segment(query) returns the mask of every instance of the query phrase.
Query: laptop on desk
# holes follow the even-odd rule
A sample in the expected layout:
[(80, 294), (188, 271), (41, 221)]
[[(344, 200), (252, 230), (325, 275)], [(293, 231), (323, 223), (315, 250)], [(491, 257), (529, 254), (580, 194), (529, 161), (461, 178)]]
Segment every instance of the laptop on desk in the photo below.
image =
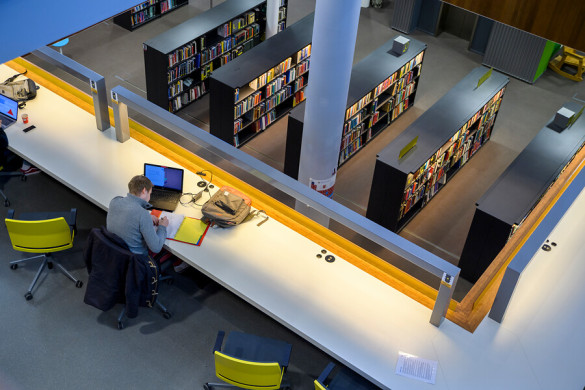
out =
[(11, 125), (17, 120), (18, 116), (18, 103), (14, 100), (5, 96), (0, 94), (0, 110), (1, 128), (5, 129)]
[(144, 165), (144, 175), (152, 181), (153, 187), (149, 203), (153, 205), (153, 208), (172, 212), (176, 209), (183, 191), (183, 169), (168, 167), (146, 163)]

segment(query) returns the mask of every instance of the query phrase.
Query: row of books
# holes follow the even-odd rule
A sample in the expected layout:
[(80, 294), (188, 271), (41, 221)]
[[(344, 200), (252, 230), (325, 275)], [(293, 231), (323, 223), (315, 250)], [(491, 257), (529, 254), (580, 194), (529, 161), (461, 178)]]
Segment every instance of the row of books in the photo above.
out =
[[(424, 202), (430, 200), (439, 189), (441, 180), (444, 182), (450, 169), (464, 165), (481, 147), (490, 138), (497, 110), (501, 101), (503, 90), (495, 95), (500, 97), (499, 101), (492, 99), (466, 122), (463, 127), (456, 132), (450, 140), (446, 143), (414, 173), (408, 175), (399, 216), (401, 219), (424, 195)], [(474, 126), (479, 119), (479, 126)]]
[(293, 81), (295, 78), (295, 67), (286, 72), (282, 75), (278, 77), (273, 81), (266, 85), (266, 98), (271, 96), (286, 85)]
[(179, 96), (169, 100), (169, 111), (174, 112), (178, 110), (184, 106), (197, 99), (206, 93), (206, 88), (204, 83), (202, 83), (186, 91)]
[(372, 100), (372, 93), (370, 92), (363, 97), (356, 103), (353, 105), (347, 110), (346, 111), (346, 115), (345, 120), (347, 121), (348, 120), (365, 106), (371, 102)]
[(392, 115), (391, 120), (393, 121), (409, 107), (409, 100), (405, 100), (401, 102), (396, 104), (392, 111)]
[(255, 22), (256, 16), (254, 10), (249, 12), (222, 25), (217, 28), (217, 34), (222, 37), (227, 37), (241, 29)]
[(341, 150), (345, 149), (348, 145), (356, 139), (361, 136), (364, 130), (364, 124), (362, 123), (355, 128), (350, 132), (343, 136), (340, 149)]
[(201, 63), (204, 64), (216, 58), (226, 52), (232, 49), (234, 46), (233, 38), (226, 38), (213, 46), (201, 51), (200, 55), (201, 57)]
[(191, 73), (200, 68), (201, 62), (201, 56), (198, 52), (194, 57), (187, 61), (181, 63), (177, 66), (167, 71), (167, 81), (169, 84)]
[(340, 165), (344, 162), (362, 147), (362, 137), (358, 137), (353, 141), (349, 143), (346, 147), (341, 150), (339, 160), (339, 165)]
[(234, 119), (236, 119), (257, 105), (262, 101), (262, 91), (257, 91), (252, 94), (238, 103), (234, 107)]
[(286, 26), (286, 21), (280, 21), (279, 23), (278, 21), (277, 32), (281, 32), (285, 30)]
[[(422, 52), (407, 63), (399, 70), (391, 75), (381, 83), (374, 89), (374, 98), (378, 96), (391, 86), (397, 79), (402, 78), (406, 73), (407, 79), (406, 83), (410, 83), (415, 77), (419, 76), (422, 68), (422, 61), (424, 52)], [(414, 67), (418, 67), (415, 72), (410, 72), (416, 68)]]
[(370, 115), (370, 114), (366, 108), (364, 108), (361, 110), (349, 120), (344, 123), (343, 136), (344, 136), (348, 133), (352, 132), (355, 128), (363, 122), (366, 117)]
[(173, 8), (177, 6), (177, 0), (162, 0), (160, 4), (161, 14), (171, 10)]
[(302, 76), (295, 80), (294, 88), (294, 92), (296, 92), (305, 87), (307, 82), (307, 78), (303, 76)]
[(253, 108), (247, 113), (246, 118), (242, 117), (238, 118), (234, 121), (234, 134), (236, 134), (242, 130), (246, 124), (258, 120), (266, 111), (266, 106), (265, 102), (261, 102), (259, 105)]
[(279, 22), (284, 20), (285, 18), (286, 20), (286, 15), (287, 11), (286, 7), (280, 7), (278, 13), (278, 20)]
[[(251, 131), (255, 133), (266, 129), (267, 126), (271, 124), (275, 119), (276, 121), (276, 111), (272, 110), (258, 120), (251, 124), (250, 127)], [(238, 144), (235, 145), (238, 146)]]
[(310, 44), (304, 48), (297, 52), (297, 61), (295, 62), (299, 63), (304, 60), (311, 56), (311, 49), (312, 45)]
[(139, 5), (134, 7), (132, 10), (132, 12), (138, 12), (149, 7), (151, 7), (157, 4), (158, 2), (158, 0), (149, 0)]
[(287, 5), (287, 0), (279, 0), (279, 7), (282, 7)]
[(277, 65), (261, 75), (254, 81), (250, 84), (256, 84), (253, 88), (257, 89), (261, 88), (270, 82), (281, 74), (287, 71), (291, 68), (292, 64), (292, 59), (293, 58), (289, 57)]
[(167, 66), (172, 67), (178, 63), (186, 60), (193, 56), (198, 52), (197, 47), (197, 43), (194, 41), (176, 50), (168, 55), (169, 65)]
[(301, 91), (296, 92), (293, 99), (293, 103), (292, 106), (294, 107), (301, 103), (301, 102), (305, 100), (305, 94), (304, 90), (299, 90)]
[(202, 81), (208, 78), (213, 70), (213, 62), (210, 62), (202, 67), (201, 70), (201, 79)]
[(183, 61), (189, 58), (205, 48), (206, 42), (205, 36), (201, 36), (195, 40), (177, 49), (168, 55), (169, 59), (169, 67), (173, 66), (179, 62)]
[(299, 75), (299, 76), (305, 73), (309, 70), (310, 60), (311, 59), (307, 59), (297, 65), (297, 75)]
[(155, 17), (156, 13), (154, 8), (150, 8), (145, 10), (139, 11), (131, 15), (131, 25), (134, 26), (145, 22)]
[(266, 110), (269, 111), (273, 109), (273, 108), (281, 103), (289, 97), (291, 96), (292, 92), (292, 88), (289, 84), (286, 87), (282, 89), (270, 98), (266, 100)]
[[(178, 64), (178, 66), (168, 71), (179, 76), (186, 74), (176, 70), (177, 68), (192, 69), (186, 73), (191, 72), (202, 64), (211, 61), (220, 56), (222, 65), (230, 61), (234, 56), (227, 57), (223, 55), (234, 47), (260, 33), (260, 26), (257, 24), (253, 24), (235, 35), (234, 37), (229, 37), (219, 42), (213, 46), (205, 49), (205, 38), (200, 36), (199, 43), (199, 54), (197, 49), (198, 43), (194, 41), (176, 50), (168, 55), (169, 66), (170, 68)], [(243, 48), (240, 49), (236, 56), (243, 52)], [(187, 65), (182, 61), (189, 60)], [(171, 76), (171, 81), (177, 78)]]

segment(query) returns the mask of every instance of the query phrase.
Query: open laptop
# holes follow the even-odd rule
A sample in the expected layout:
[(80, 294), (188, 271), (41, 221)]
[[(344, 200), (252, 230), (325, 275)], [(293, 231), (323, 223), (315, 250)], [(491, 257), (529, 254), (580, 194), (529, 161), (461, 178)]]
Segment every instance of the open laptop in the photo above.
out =
[(1, 128), (5, 129), (16, 121), (18, 117), (18, 103), (14, 100), (0, 94), (0, 110)]
[(175, 210), (183, 192), (183, 169), (167, 167), (163, 166), (146, 163), (144, 165), (144, 175), (152, 181), (153, 187), (149, 203), (156, 209), (163, 210), (171, 212)]

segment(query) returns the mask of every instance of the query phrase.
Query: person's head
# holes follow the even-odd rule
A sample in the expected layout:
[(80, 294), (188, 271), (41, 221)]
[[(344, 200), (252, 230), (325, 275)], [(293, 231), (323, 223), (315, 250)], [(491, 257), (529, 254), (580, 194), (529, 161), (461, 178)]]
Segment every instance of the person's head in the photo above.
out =
[(152, 182), (148, 178), (143, 175), (137, 175), (132, 178), (128, 184), (129, 193), (130, 193), (147, 201), (149, 201), (153, 186)]

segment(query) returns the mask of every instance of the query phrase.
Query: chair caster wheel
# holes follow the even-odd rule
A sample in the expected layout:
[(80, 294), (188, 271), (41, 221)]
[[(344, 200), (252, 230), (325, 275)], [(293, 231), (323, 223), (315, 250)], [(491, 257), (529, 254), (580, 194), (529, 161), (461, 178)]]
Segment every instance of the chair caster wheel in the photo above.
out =
[(163, 312), (163, 316), (165, 319), (169, 319), (173, 316), (172, 315), (171, 313), (167, 311), (168, 312)]
[(118, 329), (121, 330), (125, 328), (123, 327), (125, 327), (123, 322), (118, 322)]
[(204, 384), (203, 387), (204, 390), (210, 390), (209, 386), (206, 384)]
[(75, 285), (77, 288), (81, 288), (83, 286), (83, 282), (79, 280), (75, 283)]
[(53, 264), (52, 262), (48, 262), (47, 264), (47, 268), (49, 269), (53, 269)]
[(18, 268), (18, 264), (11, 264), (10, 267), (10, 269), (14, 270)]
[(26, 181), (27, 180), (27, 176), (25, 175), (24, 174), (21, 178), (21, 181)]
[(33, 296), (32, 294), (33, 293), (27, 292), (24, 297), (26, 297), (24, 298), (28, 301), (32, 300)]
[(4, 205), (6, 206), (4, 207), (9, 207), (10, 205), (10, 201), (9, 200), (5, 200)]
[(174, 281), (175, 280), (171, 278), (171, 279), (166, 280), (166, 284), (169, 285), (173, 285)]

